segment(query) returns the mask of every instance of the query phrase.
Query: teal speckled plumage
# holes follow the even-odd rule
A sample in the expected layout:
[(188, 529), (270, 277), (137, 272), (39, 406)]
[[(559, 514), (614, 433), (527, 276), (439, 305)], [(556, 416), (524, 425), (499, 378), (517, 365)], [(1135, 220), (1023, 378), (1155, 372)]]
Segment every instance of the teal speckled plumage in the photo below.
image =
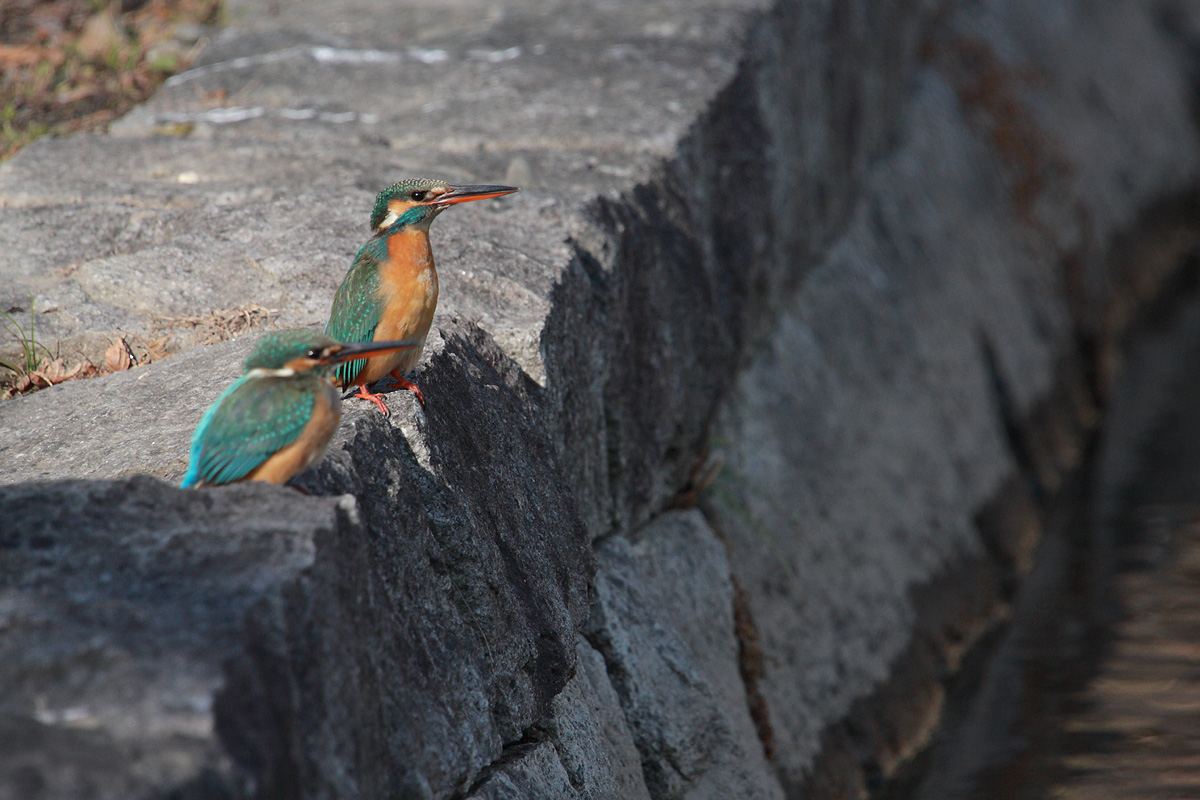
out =
[[(372, 230), (378, 230), (382, 222), (388, 215), (392, 201), (409, 196), (415, 191), (423, 191), (427, 192), (443, 186), (448, 186), (444, 182), (426, 178), (417, 178), (399, 181), (385, 188), (378, 194), (372, 212), (370, 224)], [(411, 221), (405, 224), (412, 224)]]
[[(397, 182), (378, 193), (370, 218), (374, 237), (360, 248), (334, 298), (325, 333), (345, 342), (366, 342), (379, 337), (406, 336), (424, 340), (432, 322), (438, 294), (437, 276), (427, 233), (433, 219), (450, 205), (513, 193), (517, 188), (497, 185), (455, 186), (439, 180), (419, 178)], [(420, 348), (414, 352), (346, 362), (337, 371), (337, 382), (344, 387), (360, 386), (357, 396), (373, 401), (383, 414), (389, 413), (381, 395), (368, 393), (366, 386), (390, 374), (424, 404), (420, 388), (402, 376), (420, 359)]]
[(200, 484), (224, 484), (239, 481), (261, 466), (272, 455), (296, 441), (310, 420), (317, 393), (328, 389), (332, 401), (340, 405), (340, 394), (321, 376), (263, 377), (249, 373), (236, 380), (206, 412), (194, 434), (187, 473), (181, 485), (186, 488)]
[[(417, 205), (407, 209), (381, 231), (381, 226), (392, 211), (391, 203), (410, 197), (414, 191), (428, 192), (447, 185), (442, 182), (426, 178), (416, 178), (397, 182), (378, 193), (371, 215), (371, 228), (377, 231), (375, 236), (359, 249), (346, 276), (336, 292), (325, 332), (336, 339), (347, 342), (363, 342), (372, 340), (384, 309), (384, 300), (380, 293), (380, 268), (388, 259), (387, 238), (438, 214), (442, 207)], [(366, 364), (366, 358), (340, 364), (336, 377), (342, 386), (350, 386)]]
[[(335, 340), (310, 329), (291, 329), (269, 332), (262, 337), (251, 352), (243, 361), (243, 374), (255, 369), (275, 370), (284, 368), (292, 361), (303, 356), (309, 350), (333, 347), (339, 343)], [(329, 370), (327, 366), (313, 368), (314, 373)]]
[[(387, 243), (385, 238), (373, 238), (360, 248), (349, 271), (335, 294), (330, 317), (325, 329), (327, 335), (344, 342), (370, 342), (383, 313), (383, 299), (380, 294), (379, 265), (387, 259)], [(350, 386), (366, 363), (366, 359), (357, 359), (339, 364), (336, 375), (342, 386)]]
[(228, 387), (203, 416), (194, 433), (189, 454), (189, 466), (181, 487), (225, 484), (249, 478), (282, 483), (296, 471), (308, 465), (323, 452), (340, 418), (340, 394), (329, 380), (338, 363), (361, 354), (365, 356), (417, 346), (415, 340), (343, 344), (312, 330), (290, 330), (266, 334), (243, 363), (244, 374)]

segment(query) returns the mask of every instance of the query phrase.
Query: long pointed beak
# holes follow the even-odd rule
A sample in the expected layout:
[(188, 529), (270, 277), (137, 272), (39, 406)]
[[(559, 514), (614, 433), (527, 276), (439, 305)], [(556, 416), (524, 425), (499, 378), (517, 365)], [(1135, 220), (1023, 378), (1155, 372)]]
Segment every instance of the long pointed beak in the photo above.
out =
[(429, 204), (435, 206), (447, 206), (453, 204), (497, 197), (513, 193), (518, 191), (517, 187), (498, 185), (469, 185), (459, 186), (451, 185), (449, 189), (434, 200)]
[(421, 341), (416, 339), (407, 340), (377, 341), (344, 344), (342, 348), (328, 357), (328, 364), (338, 364), (346, 361), (369, 357), (380, 354), (408, 348), (421, 346)]

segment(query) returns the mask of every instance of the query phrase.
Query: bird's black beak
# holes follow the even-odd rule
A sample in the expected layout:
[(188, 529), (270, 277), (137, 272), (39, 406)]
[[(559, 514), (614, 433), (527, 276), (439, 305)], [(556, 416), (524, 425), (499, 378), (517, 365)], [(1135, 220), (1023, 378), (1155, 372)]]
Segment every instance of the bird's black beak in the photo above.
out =
[(453, 204), (498, 197), (519, 191), (517, 187), (498, 185), (465, 185), (461, 186), (453, 185), (432, 201), (429, 205), (438, 206), (447, 206)]
[(377, 341), (344, 344), (339, 349), (327, 355), (323, 361), (327, 364), (338, 364), (343, 362), (408, 348), (421, 346), (421, 341), (416, 339), (407, 340)]

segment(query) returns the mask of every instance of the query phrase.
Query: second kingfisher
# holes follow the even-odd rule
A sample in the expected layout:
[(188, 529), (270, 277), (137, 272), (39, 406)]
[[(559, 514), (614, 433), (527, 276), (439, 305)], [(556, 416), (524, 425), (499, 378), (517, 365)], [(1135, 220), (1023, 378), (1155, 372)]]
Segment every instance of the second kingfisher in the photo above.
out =
[(432, 322), (438, 296), (438, 282), (429, 239), (429, 226), (438, 214), (453, 204), (502, 196), (518, 191), (515, 187), (496, 185), (453, 185), (434, 179), (410, 179), (391, 185), (378, 194), (371, 218), (374, 237), (361, 247), (334, 298), (326, 333), (339, 341), (352, 342), (379, 340), (416, 339), (421, 343), (415, 348), (344, 362), (337, 369), (337, 383), (346, 388), (358, 386), (357, 397), (371, 400), (385, 416), (389, 412), (381, 395), (369, 392), (366, 387), (390, 375), (424, 405), (423, 393), (404, 375), (418, 363)]
[(243, 365), (244, 373), (217, 400), (203, 416), (193, 435), (188, 470), (182, 482), (183, 488), (231, 483), (246, 480), (281, 484), (319, 459), (333, 436), (341, 416), (341, 394), (329, 383), (334, 367), (349, 358), (362, 357), (418, 346), (416, 341), (397, 341), (342, 344), (309, 329), (270, 332), (261, 338)]

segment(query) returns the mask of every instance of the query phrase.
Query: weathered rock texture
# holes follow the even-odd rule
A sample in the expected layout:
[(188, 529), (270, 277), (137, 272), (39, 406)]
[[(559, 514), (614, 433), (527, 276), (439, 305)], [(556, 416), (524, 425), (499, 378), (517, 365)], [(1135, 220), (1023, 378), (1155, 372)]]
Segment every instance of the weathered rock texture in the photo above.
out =
[[(242, 487), (201, 494), (174, 489), (152, 480), (18, 484), (5, 494), (5, 711), (12, 715), (14, 736), (29, 722), (16, 711), (30, 708), (41, 723), (88, 726), (110, 751), (106, 775), (70, 774), (48, 796), (82, 796), (94, 784), (102, 796), (140, 796), (208, 772), (230, 759), (239, 769), (234, 786), (260, 797), (421, 795), (433, 787), (462, 792), (480, 770), (545, 715), (573, 669), (578, 629), (585, 621), (592, 553), (559, 474), (549, 440), (536, 428), (515, 369), (496, 365), (494, 347), (455, 339), (444, 352), (461, 365), (425, 382), (426, 397), (457, 414), (426, 418), (428, 450), (415, 455), (400, 432), (372, 417), (359, 418), (338, 452), (305, 485), (342, 498), (304, 498), (289, 489)], [(54, 781), (53, 765), (71, 756), (10, 750), (9, 775)], [(141, 754), (147, 742), (165, 751)]]
[[(278, 16), (272, 5), (238, 1), (202, 61), (102, 135), (36, 142), (0, 169), (0, 304), (34, 303), (40, 334), (90, 353), (115, 330), (148, 333), (252, 301), (274, 309), (278, 324), (319, 324), (364, 230), (373, 191), (410, 173), (522, 184), (521, 194), (445, 214), (433, 227), (444, 298), (420, 380), (429, 406), (393, 394), (391, 421), (352, 403), (327, 460), (295, 482), (312, 496), (262, 486), (185, 493), (134, 472), (175, 480), (183, 472), (189, 428), (235, 373), (246, 341), (196, 348), (127, 373), (51, 388), (0, 407), (0, 798), (135, 797), (691, 798), (860, 796), (880, 786), (925, 745), (941, 714), (945, 680), (976, 640), (1004, 617), (1006, 597), (1034, 558), (1040, 507), (1074, 466), (1114, 365), (1115, 342), (1191, 246), (1199, 148), (1191, 114), (1197, 3), (933, 2), (510, 3), (302, 1)], [(1152, 229), (1162, 244), (1153, 264), (1118, 257)]]

